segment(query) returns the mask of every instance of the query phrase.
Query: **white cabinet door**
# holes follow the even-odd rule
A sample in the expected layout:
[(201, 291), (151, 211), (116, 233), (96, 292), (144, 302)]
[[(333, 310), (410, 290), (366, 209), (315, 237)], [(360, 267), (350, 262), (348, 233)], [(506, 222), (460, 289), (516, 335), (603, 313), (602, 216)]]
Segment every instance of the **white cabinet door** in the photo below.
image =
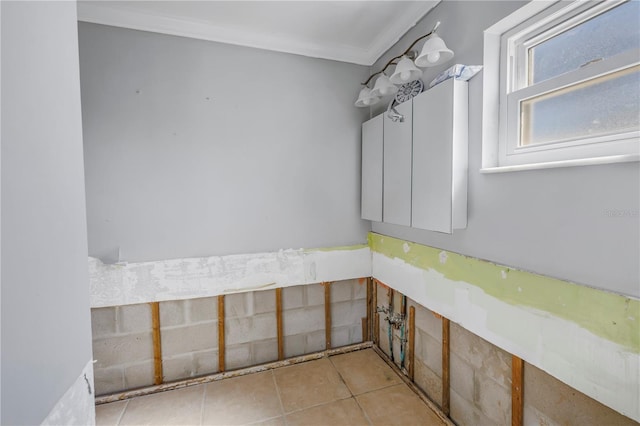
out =
[(412, 102), (408, 101), (395, 108), (398, 112), (404, 116), (404, 122), (394, 122), (384, 113), (384, 159), (383, 192), (383, 222), (388, 223), (407, 226), (411, 226), (411, 185), (412, 125)]
[(466, 227), (467, 145), (467, 83), (451, 79), (446, 81), (423, 93), (413, 99), (413, 111), (414, 115), (413, 128), (412, 186), (412, 227), (447, 233), (452, 233), (453, 229)]
[(382, 221), (383, 179), (383, 119), (382, 114), (362, 124), (362, 168), (361, 199), (361, 217), (364, 219), (381, 222)]

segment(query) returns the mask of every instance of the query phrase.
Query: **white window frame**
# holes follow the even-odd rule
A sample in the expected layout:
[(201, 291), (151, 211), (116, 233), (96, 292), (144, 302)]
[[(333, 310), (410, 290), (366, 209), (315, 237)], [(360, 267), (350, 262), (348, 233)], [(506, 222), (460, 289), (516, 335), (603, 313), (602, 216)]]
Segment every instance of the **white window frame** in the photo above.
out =
[[(520, 127), (520, 102), (616, 71), (636, 66), (639, 62), (637, 52), (627, 52), (526, 87), (526, 55), (522, 55), (530, 45), (536, 44), (586, 20), (597, 14), (623, 3), (626, 0), (616, 0), (597, 3), (590, 1), (558, 1), (534, 0), (486, 30), (484, 34), (483, 128), (482, 172), (486, 173), (634, 161), (640, 160), (640, 132), (636, 131), (583, 139), (578, 138), (551, 144), (538, 144), (522, 147), (518, 146)], [(566, 22), (558, 24), (559, 18), (571, 16)]]

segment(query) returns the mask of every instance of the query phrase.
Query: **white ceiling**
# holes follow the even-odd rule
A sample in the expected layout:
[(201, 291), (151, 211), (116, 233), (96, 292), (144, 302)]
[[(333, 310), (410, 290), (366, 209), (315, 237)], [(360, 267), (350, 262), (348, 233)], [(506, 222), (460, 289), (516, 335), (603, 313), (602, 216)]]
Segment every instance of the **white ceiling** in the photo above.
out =
[(78, 1), (78, 20), (83, 21), (201, 39), (366, 65), (371, 65), (420, 19), (441, 0), (415, 1), (151, 1), (133, 0), (129, 1)]

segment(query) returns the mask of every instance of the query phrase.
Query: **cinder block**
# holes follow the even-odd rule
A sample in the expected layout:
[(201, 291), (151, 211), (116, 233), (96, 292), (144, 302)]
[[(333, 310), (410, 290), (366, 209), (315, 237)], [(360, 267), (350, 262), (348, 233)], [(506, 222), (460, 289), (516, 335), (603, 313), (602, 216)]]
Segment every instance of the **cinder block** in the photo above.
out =
[(510, 424), (511, 420), (511, 390), (501, 386), (492, 379), (478, 371), (475, 375), (474, 385), (474, 390), (475, 402), (478, 408), (489, 418), (494, 421), (494, 424)]
[(231, 345), (250, 342), (253, 340), (253, 323), (252, 318), (233, 318), (225, 320), (225, 342), (227, 345)]
[(491, 420), (485, 416), (471, 403), (462, 398), (452, 389), (450, 392), (450, 418), (459, 426), (494, 426), (496, 422)]
[(459, 395), (470, 403), (474, 403), (474, 371), (471, 366), (454, 354), (450, 354), (450, 378), (451, 388), (455, 390)]
[(248, 293), (237, 293), (225, 295), (224, 302), (225, 300), (225, 318), (230, 318), (245, 317), (249, 315), (250, 310), (248, 302)]
[(185, 323), (185, 301), (166, 301), (159, 303), (160, 319), (160, 326), (163, 327), (181, 325)]
[(525, 405), (523, 415), (523, 426), (538, 426), (542, 425), (547, 426), (559, 426), (559, 424), (555, 422), (550, 418), (529, 405)]
[(432, 337), (438, 342), (442, 342), (442, 319), (435, 316), (433, 312), (412, 301), (408, 304), (415, 306), (415, 314), (416, 328), (423, 331)]
[(200, 298), (188, 300), (186, 306), (189, 322), (216, 321), (218, 315), (217, 311), (218, 303), (218, 297), (208, 297), (206, 298)]
[(305, 354), (306, 338), (305, 334), (298, 334), (300, 335), (285, 336), (283, 344), (284, 348), (285, 358), (288, 358)]
[(161, 334), (162, 352), (163, 356), (170, 357), (195, 351), (217, 349), (217, 341), (218, 337), (217, 326), (217, 322), (210, 322), (206, 323), (192, 324), (187, 326), (161, 330)]
[(456, 324), (452, 323), (450, 331), (451, 335), (450, 350), (471, 365), (476, 370), (481, 370), (487, 375), (495, 380), (503, 386), (510, 386), (511, 368), (511, 356), (507, 353)]
[(416, 336), (418, 336), (415, 343), (420, 343), (419, 348), (416, 344), (417, 355), (430, 369), (440, 375), (442, 374), (442, 342), (436, 340), (430, 335), (420, 330), (416, 330)]
[(414, 363), (415, 369), (414, 380), (417, 386), (432, 400), (441, 407), (442, 401), (442, 378), (424, 364), (424, 363), (415, 358)]
[(277, 319), (275, 313), (264, 313), (266, 314), (253, 315), (252, 320), (253, 324), (251, 332), (252, 339), (253, 341), (273, 338), (277, 338)]
[(219, 371), (219, 367), (218, 360), (219, 362), (218, 350), (212, 351), (205, 351), (197, 352), (193, 353), (194, 364), (196, 369), (196, 375), (203, 375), (212, 374)]
[(251, 349), (253, 358), (252, 359), (252, 364), (257, 365), (278, 360), (278, 343), (277, 339), (271, 339), (267, 340), (263, 340), (252, 343), (252, 347)]
[(324, 285), (320, 284), (305, 285), (306, 297), (306, 306), (317, 306), (324, 305)]
[(606, 425), (627, 426), (639, 424), (560, 381), (547, 373), (527, 363), (525, 364), (524, 381), (525, 424), (532, 424), (531, 413), (535, 410), (552, 420), (549, 424), (566, 425), (564, 424), (594, 426)]
[(330, 293), (331, 297), (331, 304), (348, 301), (352, 300), (352, 280), (347, 280), (345, 281), (338, 281), (331, 284), (331, 289)]
[(96, 339), (93, 342), (93, 357), (97, 362), (95, 366), (99, 368), (112, 366), (148, 360), (153, 358), (153, 345), (151, 333), (142, 333)]
[(325, 325), (324, 308), (321, 306), (316, 306), (284, 311), (283, 314), (283, 331), (286, 336), (306, 333), (318, 330), (324, 330)]
[(361, 323), (358, 327), (358, 325), (352, 325), (350, 328), (350, 337), (349, 344), (354, 344), (359, 343), (363, 341), (362, 332), (362, 327)]
[(163, 358), (163, 371), (164, 381), (167, 382), (188, 378), (195, 376), (195, 369), (192, 354), (188, 354), (171, 357)]
[(121, 333), (151, 331), (152, 327), (151, 314), (151, 309), (149, 304), (137, 304), (133, 305), (118, 306), (117, 310), (118, 330)]
[(97, 308), (91, 309), (91, 314), (92, 334), (93, 338), (103, 337), (112, 335), (116, 333), (116, 307), (107, 307), (105, 308)]
[(332, 303), (331, 308), (331, 318), (332, 326), (344, 326), (356, 324), (361, 324), (361, 318), (366, 316), (366, 305), (361, 301), (357, 302), (347, 301), (345, 302), (340, 302)]
[(331, 346), (334, 348), (345, 346), (350, 344), (350, 328), (347, 326), (332, 328), (331, 335)]
[(326, 349), (326, 335), (324, 331), (319, 331), (307, 333), (306, 335), (305, 354), (323, 351)]
[(254, 312), (255, 314), (271, 312), (275, 312), (276, 308), (276, 290), (267, 290), (265, 291), (258, 291), (254, 292)]
[(297, 286), (293, 287), (287, 287), (283, 288), (282, 292), (283, 304), (283, 309), (288, 310), (298, 308), (304, 306), (304, 286)]
[(95, 395), (103, 395), (117, 392), (125, 389), (123, 368), (119, 366), (115, 367), (107, 368), (100, 368), (96, 367), (94, 370), (94, 379)]
[(231, 370), (246, 367), (252, 365), (251, 355), (251, 351), (250, 344), (239, 344), (241, 345), (226, 346), (225, 362), (225, 366), (226, 370)]
[(137, 364), (126, 367), (124, 372), (125, 382), (125, 389), (134, 389), (140, 387), (154, 385), (154, 365), (153, 361), (147, 361), (142, 363)]
[(225, 337), (226, 343), (230, 345), (277, 337), (277, 328), (276, 317), (274, 313), (265, 313), (246, 318), (235, 318), (225, 321)]
[(378, 345), (381, 350), (388, 356), (390, 356), (390, 344), (388, 336), (389, 324), (388, 322), (384, 320), (384, 314), (380, 316), (380, 321), (379, 340)]
[(352, 291), (353, 295), (352, 298), (353, 300), (364, 299), (366, 300), (367, 296), (367, 279), (353, 279), (355, 280), (350, 280), (352, 284)]

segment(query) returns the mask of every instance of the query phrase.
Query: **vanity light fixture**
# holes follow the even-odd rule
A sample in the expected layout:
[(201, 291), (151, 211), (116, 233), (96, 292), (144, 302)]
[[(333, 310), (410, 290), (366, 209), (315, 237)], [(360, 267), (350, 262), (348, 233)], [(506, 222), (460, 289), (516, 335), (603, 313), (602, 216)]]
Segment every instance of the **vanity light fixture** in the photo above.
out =
[[(368, 107), (377, 103), (385, 96), (394, 94), (399, 91), (397, 85), (402, 85), (420, 78), (422, 74), (421, 68), (439, 65), (452, 59), (455, 54), (445, 44), (443, 40), (437, 35), (436, 31), (441, 24), (438, 20), (432, 31), (416, 39), (405, 52), (389, 60), (385, 66), (379, 71), (374, 73), (364, 82), (355, 105), (357, 107)], [(420, 52), (412, 50), (417, 43), (425, 38), (427, 39)], [(394, 71), (389, 78), (385, 72), (390, 65), (395, 65)], [(368, 85), (376, 75), (378, 75), (372, 90)]]

